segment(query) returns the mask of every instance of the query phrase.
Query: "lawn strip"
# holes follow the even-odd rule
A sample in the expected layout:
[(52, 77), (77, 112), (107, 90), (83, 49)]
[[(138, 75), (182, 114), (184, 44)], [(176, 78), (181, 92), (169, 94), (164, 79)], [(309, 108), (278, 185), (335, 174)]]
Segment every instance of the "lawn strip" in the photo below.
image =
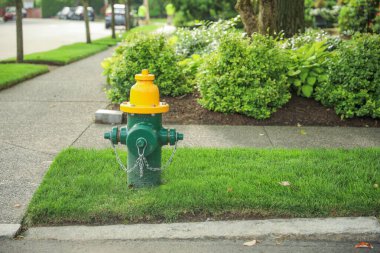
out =
[[(112, 150), (92, 150), (69, 148), (60, 153), (56, 158), (30, 203), (24, 220), (26, 225), (89, 224), (112, 224), (117, 223), (191, 221), (209, 218), (222, 219), (293, 217), (376, 216), (380, 215), (380, 190), (373, 185), (380, 183), (380, 148), (336, 149), (309, 149), (303, 150), (271, 149), (265, 150), (245, 148), (222, 149), (206, 148), (180, 148), (177, 152), (173, 163), (163, 174), (164, 185), (155, 188), (135, 190), (127, 189), (125, 172), (119, 168)], [(163, 162), (170, 156), (170, 150), (164, 149)], [(285, 181), (289, 182), (290, 186), (280, 185)], [(125, 149), (121, 157), (125, 159)]]
[(63, 46), (53, 50), (43, 52), (35, 53), (30, 54), (25, 56), (25, 62), (42, 63), (46, 63), (54, 65), (65, 65), (79, 60), (95, 54), (105, 50), (109, 47), (106, 45), (93, 44), (79, 43), (75, 43), (69, 45)]
[(49, 71), (47, 66), (42, 65), (22, 64), (0, 64), (0, 90), (11, 86), (18, 83), (34, 77), (41, 74), (45, 73)]

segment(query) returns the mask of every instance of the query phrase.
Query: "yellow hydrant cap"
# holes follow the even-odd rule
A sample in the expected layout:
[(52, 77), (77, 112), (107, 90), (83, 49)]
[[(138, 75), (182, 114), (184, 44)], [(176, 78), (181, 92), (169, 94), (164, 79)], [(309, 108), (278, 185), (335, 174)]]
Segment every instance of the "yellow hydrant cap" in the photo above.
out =
[(148, 69), (143, 69), (141, 73), (142, 74), (136, 74), (135, 76), (135, 80), (140, 81), (153, 81), (155, 78), (156, 77), (152, 74), (150, 74)]
[(141, 74), (136, 74), (135, 78), (137, 82), (131, 87), (130, 94), (130, 102), (123, 102), (120, 106), (120, 110), (127, 113), (146, 114), (164, 113), (169, 111), (169, 105), (163, 102), (160, 102), (159, 91), (158, 87), (152, 82), (155, 78), (154, 74), (149, 74), (149, 71), (147, 69), (143, 69)]

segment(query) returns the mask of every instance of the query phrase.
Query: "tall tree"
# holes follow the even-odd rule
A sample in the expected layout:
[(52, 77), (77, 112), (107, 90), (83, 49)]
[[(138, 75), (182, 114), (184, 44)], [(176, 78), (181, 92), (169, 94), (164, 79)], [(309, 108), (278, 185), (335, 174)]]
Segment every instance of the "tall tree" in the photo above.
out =
[(285, 36), (290, 37), (300, 30), (304, 31), (304, 0), (237, 0), (235, 8), (239, 12), (247, 34), (250, 35), (254, 32), (257, 31), (263, 34), (273, 34), (281, 31), (285, 32)]
[(22, 12), (23, 4), (22, 0), (16, 0), (16, 30), (17, 50), (17, 59), (16, 59), (18, 63), (23, 62), (24, 58), (23, 45), (23, 36), (22, 17)]
[(114, 9), (115, 0), (110, 0), (111, 8), (111, 22), (112, 38), (115, 39), (116, 39), (115, 28), (115, 7)]
[(86, 35), (86, 43), (90, 44), (91, 43), (90, 28), (89, 24), (88, 9), (88, 4), (89, 6), (88, 0), (82, 0), (84, 11), (83, 9), (83, 14), (85, 23)]
[(255, 14), (255, 3), (250, 0), (238, 0), (235, 6), (235, 8), (239, 13), (241, 17), (242, 21), (244, 25), (244, 28), (248, 36), (252, 36), (252, 33), (257, 32), (257, 11)]
[(143, 4), (146, 8), (146, 11), (145, 24), (149, 24), (150, 20), (149, 7), (149, 1), (147, 0), (143, 0)]
[(125, 0), (125, 27), (126, 31), (130, 30), (131, 27), (130, 22), (130, 12), (131, 4), (131, 0)]
[(260, 4), (258, 28), (259, 32), (263, 34), (267, 33), (272, 34), (277, 33), (283, 31), (286, 37), (290, 37), (299, 31), (304, 31), (304, 0), (260, 0)]

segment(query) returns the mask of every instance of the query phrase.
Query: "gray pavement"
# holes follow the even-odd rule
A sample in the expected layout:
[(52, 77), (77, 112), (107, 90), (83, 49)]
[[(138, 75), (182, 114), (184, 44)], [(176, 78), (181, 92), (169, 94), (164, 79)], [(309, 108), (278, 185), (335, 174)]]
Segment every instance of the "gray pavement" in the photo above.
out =
[(373, 244), (374, 249), (355, 249), (354, 246), (359, 242), (355, 241), (341, 242), (319, 241), (308, 241), (273, 239), (268, 239), (261, 241), (256, 245), (251, 247), (243, 246), (245, 240), (148, 240), (141, 241), (137, 240), (110, 240), (78, 241), (42, 240), (11, 240), (0, 242), (0, 253), (49, 253), (53, 252), (58, 253), (73, 253), (80, 252), (103, 253), (168, 253), (172, 252), (181, 253), (229, 253), (242, 252), (265, 253), (348, 253), (379, 252), (380, 244)]
[(101, 74), (102, 70), (100, 62), (111, 54), (113, 49), (109, 50), (75, 63), (55, 69), (51, 72), (0, 92), (0, 209), (0, 223), (20, 223), (21, 219), (34, 191), (38, 186), (55, 155), (61, 150), (73, 144), (94, 121), (94, 112), (99, 108), (104, 108), (108, 103), (103, 91), (105, 79)]
[[(179, 143), (179, 147), (244, 147), (267, 148), (343, 148), (368, 147), (380, 147), (380, 128), (330, 127), (297, 127), (275, 126), (228, 126), (206, 125), (177, 125), (163, 124), (167, 127), (172, 127), (185, 134), (185, 139)], [(92, 124), (78, 139), (73, 146), (77, 147), (100, 148), (106, 148), (110, 146), (108, 141), (103, 140), (103, 133), (110, 130), (113, 126), (98, 124)]]
[(24, 235), (27, 239), (42, 240), (46, 239), (63, 240), (79, 240), (83, 241), (98, 240), (143, 240), (166, 239), (246, 239), (253, 238), (259, 240), (270, 238), (297, 239), (305, 239), (339, 241), (344, 240), (353, 241), (357, 240), (374, 241), (380, 242), (380, 225), (375, 217), (365, 217), (349, 218), (339, 217), (341, 218), (291, 219), (244, 220), (240, 221), (214, 221), (183, 223), (155, 224), (116, 225), (104, 226), (75, 226), (53, 227), (40, 227), (30, 228)]
[[(76, 21), (52, 19), (31, 19), (27, 18), (23, 19), (24, 53), (27, 54), (54, 49), (60, 46), (77, 42), (85, 42), (85, 26), (83, 21)], [(4, 23), (0, 22), (0, 33), (2, 38), (0, 41), (0, 60), (16, 56), (16, 32), (15, 21), (11, 21)], [(90, 22), (90, 28), (92, 39), (95, 39), (111, 35), (111, 31), (105, 29), (104, 22)]]

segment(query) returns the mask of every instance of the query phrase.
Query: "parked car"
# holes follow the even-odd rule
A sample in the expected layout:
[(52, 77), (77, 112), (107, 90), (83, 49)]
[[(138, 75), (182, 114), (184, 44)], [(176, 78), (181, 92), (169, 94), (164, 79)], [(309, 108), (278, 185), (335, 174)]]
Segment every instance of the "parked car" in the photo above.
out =
[[(6, 22), (11, 20), (15, 20), (16, 18), (16, 7), (12, 6), (13, 7), (6, 7), (5, 12), (3, 17), (3, 21)], [(27, 14), (26, 10), (23, 7), (22, 12), (22, 17), (25, 18)]]
[[(126, 25), (125, 20), (125, 5), (123, 4), (114, 4), (115, 16), (115, 26), (124, 26)], [(108, 6), (105, 13), (105, 28), (107, 29), (111, 27), (112, 12), (111, 7), (112, 6)], [(137, 19), (134, 18), (134, 15), (135, 16), (133, 11), (130, 12), (131, 27), (137, 26), (136, 25)]]
[[(84, 18), (84, 13), (83, 15), (84, 7), (82, 6), (77, 6), (75, 10), (74, 14), (72, 18), (74, 20), (83, 20)], [(94, 9), (91, 7), (89, 7), (87, 8), (88, 12), (88, 16), (90, 21), (94, 21), (95, 20), (95, 16)]]
[(57, 13), (57, 17), (60, 19), (65, 19), (65, 20), (69, 19), (73, 19), (72, 18), (75, 12), (76, 7), (64, 7), (61, 11)]

